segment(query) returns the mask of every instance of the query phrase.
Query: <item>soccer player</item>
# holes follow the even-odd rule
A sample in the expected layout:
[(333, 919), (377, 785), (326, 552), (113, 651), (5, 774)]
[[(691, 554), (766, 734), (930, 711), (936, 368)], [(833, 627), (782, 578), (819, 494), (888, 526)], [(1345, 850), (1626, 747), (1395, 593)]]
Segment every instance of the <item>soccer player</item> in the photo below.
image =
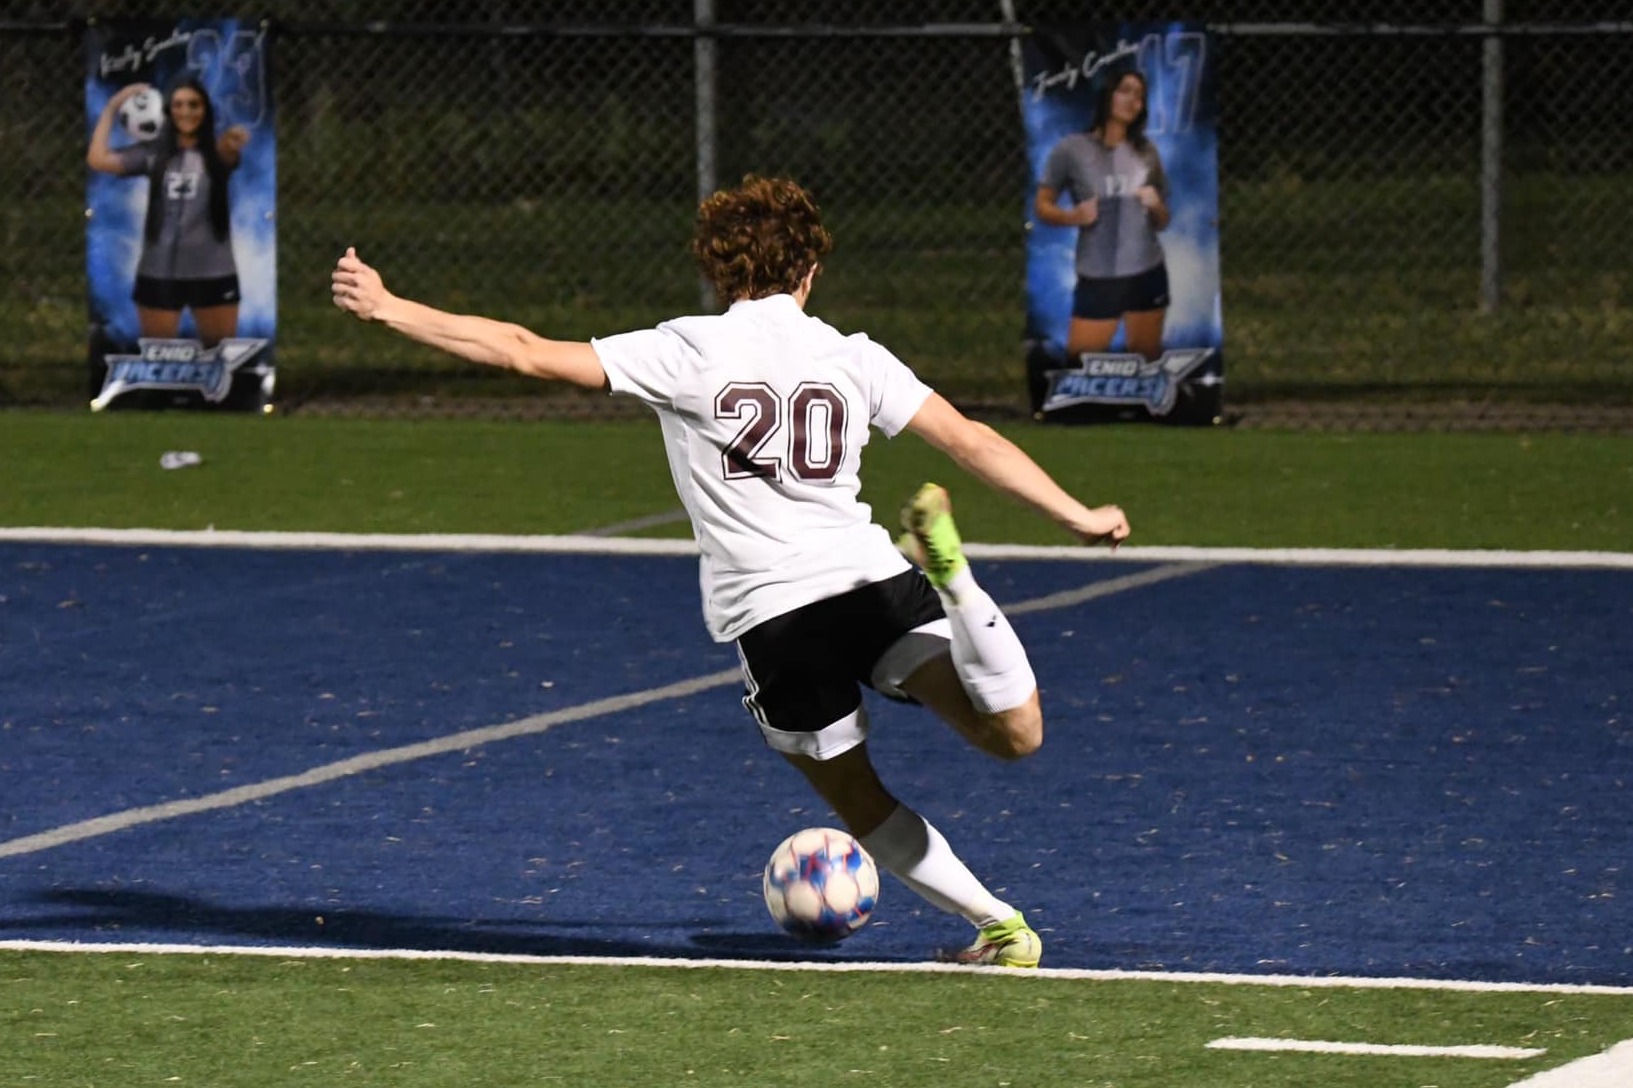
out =
[(699, 544), (705, 620), (716, 641), (736, 641), (745, 680), (744, 703), (770, 746), (798, 768), (882, 867), (940, 909), (961, 915), (980, 931), (971, 945), (939, 954), (954, 962), (1034, 968), (1042, 943), (1017, 909), (994, 896), (959, 859), (941, 834), (882, 785), (867, 751), (868, 721), (859, 686), (925, 705), (980, 749), (1005, 760), (1029, 755), (1042, 743), (1042, 718), (1035, 679), (1020, 639), (969, 570), (944, 489), (928, 483), (906, 504), (903, 539), (896, 545), (858, 499), (860, 457), (872, 426), (890, 436), (909, 429), (993, 487), (1036, 508), (1084, 541), (1119, 544), (1130, 530), (1118, 506), (1087, 507), (1066, 493), (1024, 452), (990, 428), (965, 417), (887, 350), (861, 334), (844, 335), (804, 310), (832, 240), (811, 197), (793, 180), (752, 177), (701, 202), (692, 247), (695, 258), (729, 308), (722, 314), (676, 318), (649, 329), (580, 342), (550, 341), (514, 324), (442, 311), (390, 294), (377, 271), (348, 249), (332, 273), (333, 300), (341, 309), (468, 360), (642, 399), (660, 418), (673, 479)]

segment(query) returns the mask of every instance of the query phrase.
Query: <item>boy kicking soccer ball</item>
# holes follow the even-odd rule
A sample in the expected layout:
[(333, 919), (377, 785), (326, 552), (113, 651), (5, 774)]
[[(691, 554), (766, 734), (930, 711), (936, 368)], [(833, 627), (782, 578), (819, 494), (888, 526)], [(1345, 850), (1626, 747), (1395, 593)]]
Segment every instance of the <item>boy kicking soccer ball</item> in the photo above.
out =
[(468, 360), (638, 398), (659, 415), (673, 478), (699, 544), (705, 623), (716, 641), (736, 641), (746, 686), (743, 701), (769, 744), (799, 770), (880, 865), (936, 907), (965, 917), (979, 932), (971, 945), (939, 953), (953, 963), (1037, 967), (1042, 943), (1017, 909), (988, 892), (934, 827), (885, 789), (870, 759), (861, 686), (927, 707), (975, 746), (1002, 760), (1030, 755), (1042, 743), (1042, 718), (1035, 678), (1018, 636), (968, 568), (945, 489), (927, 483), (906, 505), (900, 542), (876, 525), (859, 497), (861, 455), (872, 427), (889, 436), (911, 430), (986, 484), (1031, 506), (1085, 542), (1117, 545), (1130, 534), (1118, 506), (1088, 507), (1066, 493), (1024, 452), (989, 427), (966, 418), (887, 350), (862, 334), (842, 334), (804, 310), (832, 241), (809, 194), (793, 180), (753, 177), (700, 203), (692, 254), (729, 308), (722, 314), (676, 318), (651, 328), (582, 342), (550, 341), (514, 324), (435, 309), (391, 294), (376, 271), (349, 249), (332, 272), (333, 298), (341, 309)]

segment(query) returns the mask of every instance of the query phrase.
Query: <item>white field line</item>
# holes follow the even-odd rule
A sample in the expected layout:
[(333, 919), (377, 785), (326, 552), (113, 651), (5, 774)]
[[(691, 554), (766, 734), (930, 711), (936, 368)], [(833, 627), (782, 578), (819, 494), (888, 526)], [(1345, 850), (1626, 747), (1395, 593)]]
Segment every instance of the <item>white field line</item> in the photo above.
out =
[(1002, 611), (1010, 617), (1067, 607), (1127, 590), (1140, 588), (1182, 576), (1201, 572), (1213, 568), (1216, 564), (1196, 563), (1179, 563), (1158, 567), (1096, 582), (1077, 588), (1002, 606)]
[(583, 531), (582, 535), (599, 538), (618, 537), (638, 531), (687, 521), (688, 515), (684, 509), (676, 509), (660, 513), (636, 518)]
[(322, 532), (269, 532), (225, 530), (100, 529), (48, 528), (0, 528), (0, 542), (218, 548), (383, 551), (566, 553), (626, 555), (697, 555), (697, 545), (691, 540), (633, 538), (603, 538), (589, 535), (519, 536), (480, 534), (357, 534)]
[(1312, 989), (1414, 990), (1481, 993), (1510, 993), (1633, 997), (1633, 987), (1559, 983), (1521, 983), (1431, 979), (1274, 975), (1049, 968), (1023, 969), (917, 962), (822, 961), (810, 962), (689, 958), (568, 955), (557, 956), (459, 951), (289, 946), (255, 946), (51, 941), (47, 940), (0, 940), (0, 951), (94, 954), (254, 956), (288, 960), (391, 960), (468, 962), (505, 964), (829, 972), (852, 973), (934, 973), (992, 975), (1033, 979), (1235, 985)]
[(1514, 1084), (1510, 1088), (1626, 1088), (1633, 1083), (1633, 1038), (1616, 1044), (1599, 1054), (1577, 1060), (1532, 1076)]
[[(102, 529), (19, 527), (0, 529), (0, 542), (270, 549), (559, 553), (637, 555), (697, 555), (697, 545), (691, 540), (604, 537), (590, 534), (522, 536), (467, 534), (357, 534), (314, 532), (260, 532), (223, 530)], [(1488, 567), (1633, 570), (1633, 552), (1410, 549), (1250, 548), (1208, 548), (1173, 546), (1125, 546), (1114, 552), (1102, 548), (971, 543), (964, 549), (971, 558), (1000, 560), (1037, 559), (1088, 562), (1165, 562), (1252, 563), (1290, 565)]]
[[(478, 728), (408, 745), (365, 753), (294, 774), (204, 795), (129, 809), (0, 842), (0, 858), (29, 854), (147, 824), (208, 811), (229, 808), (303, 788), (324, 784), (376, 769), (521, 736), (541, 733), (558, 725), (624, 711), (655, 702), (688, 696), (741, 681), (740, 671), (732, 669), (692, 678), (664, 686), (598, 700), (501, 724)], [(1007, 605), (1005, 611), (1014, 614), (1064, 607), (1209, 569), (1203, 564), (1175, 564), (1091, 583), (1078, 589)]]
[(701, 676), (653, 689), (602, 699), (507, 723), (459, 732), (419, 743), (370, 752), (289, 775), (210, 794), (130, 809), (1, 842), (0, 858), (36, 852), (146, 824), (192, 814), (237, 806), (295, 790), (326, 783), (376, 769), (529, 734), (541, 733), (557, 725), (613, 713), (672, 698), (681, 698), (740, 680), (740, 672), (734, 669)]
[(1208, 1042), (1205, 1048), (1214, 1049), (1271, 1052), (1296, 1052), (1356, 1055), (1421, 1057), (1453, 1057), (1473, 1059), (1522, 1060), (1547, 1054), (1546, 1049), (1532, 1049), (1480, 1044), (1440, 1046), (1408, 1044), (1377, 1044), (1251, 1037), (1227, 1037)]

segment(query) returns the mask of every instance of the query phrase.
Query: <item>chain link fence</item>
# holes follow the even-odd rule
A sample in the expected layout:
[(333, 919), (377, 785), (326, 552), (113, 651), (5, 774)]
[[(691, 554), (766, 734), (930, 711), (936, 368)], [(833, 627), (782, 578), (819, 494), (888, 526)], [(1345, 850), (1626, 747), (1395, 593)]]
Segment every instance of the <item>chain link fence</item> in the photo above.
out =
[[(927, 0), (879, 5), (857, 0), (560, 0), (264, 0), (256, 13), (187, 0), (0, 2), (0, 269), (8, 286), (0, 319), (0, 405), (84, 403), (85, 367), (83, 22), (88, 19), (261, 14), (271, 24), (279, 170), (279, 404), (286, 410), (461, 411), (586, 410), (600, 401), (460, 364), (343, 318), (328, 302), (328, 269), (347, 244), (383, 269), (394, 289), (440, 306), (499, 315), (560, 338), (637, 328), (704, 304), (685, 250), (701, 177), (730, 183), (748, 171), (796, 175), (817, 194), (839, 239), (813, 308), (839, 327), (868, 329), (956, 401), (993, 410), (1023, 410), (1024, 218), (1030, 196), (1010, 47), (1031, 24), (1093, 19), (1206, 21), (1219, 39), (1221, 222), (1228, 409), (1255, 414), (1288, 407), (1367, 425), (1461, 413), (1551, 419), (1554, 409), (1622, 414), (1633, 407), (1633, 307), (1627, 255), (1633, 242), (1633, 32), (1611, 0), (1444, 2), (1426, 27), (1420, 5), (1380, 0), (1172, 4), (1135, 0), (1114, 11), (1061, 2)], [(713, 72), (714, 138), (699, 140), (699, 68)]]

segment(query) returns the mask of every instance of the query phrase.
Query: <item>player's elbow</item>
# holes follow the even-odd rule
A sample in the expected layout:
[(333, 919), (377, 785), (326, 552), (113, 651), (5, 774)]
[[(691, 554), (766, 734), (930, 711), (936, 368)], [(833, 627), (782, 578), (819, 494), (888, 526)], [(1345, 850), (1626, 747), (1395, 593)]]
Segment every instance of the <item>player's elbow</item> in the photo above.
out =
[(1041, 188), (1035, 193), (1033, 210), (1036, 218), (1041, 222), (1047, 225), (1063, 225), (1065, 221), (1064, 213), (1058, 202), (1055, 192), (1051, 190)]
[(515, 332), (517, 343), (516, 359), (509, 365), (523, 373), (539, 379), (564, 382), (588, 389), (603, 390), (607, 387), (604, 369), (588, 343), (549, 340), (516, 325)]
[(555, 377), (549, 366), (548, 343), (530, 331), (519, 326), (508, 326), (503, 346), (503, 365), (527, 376), (544, 379)]

